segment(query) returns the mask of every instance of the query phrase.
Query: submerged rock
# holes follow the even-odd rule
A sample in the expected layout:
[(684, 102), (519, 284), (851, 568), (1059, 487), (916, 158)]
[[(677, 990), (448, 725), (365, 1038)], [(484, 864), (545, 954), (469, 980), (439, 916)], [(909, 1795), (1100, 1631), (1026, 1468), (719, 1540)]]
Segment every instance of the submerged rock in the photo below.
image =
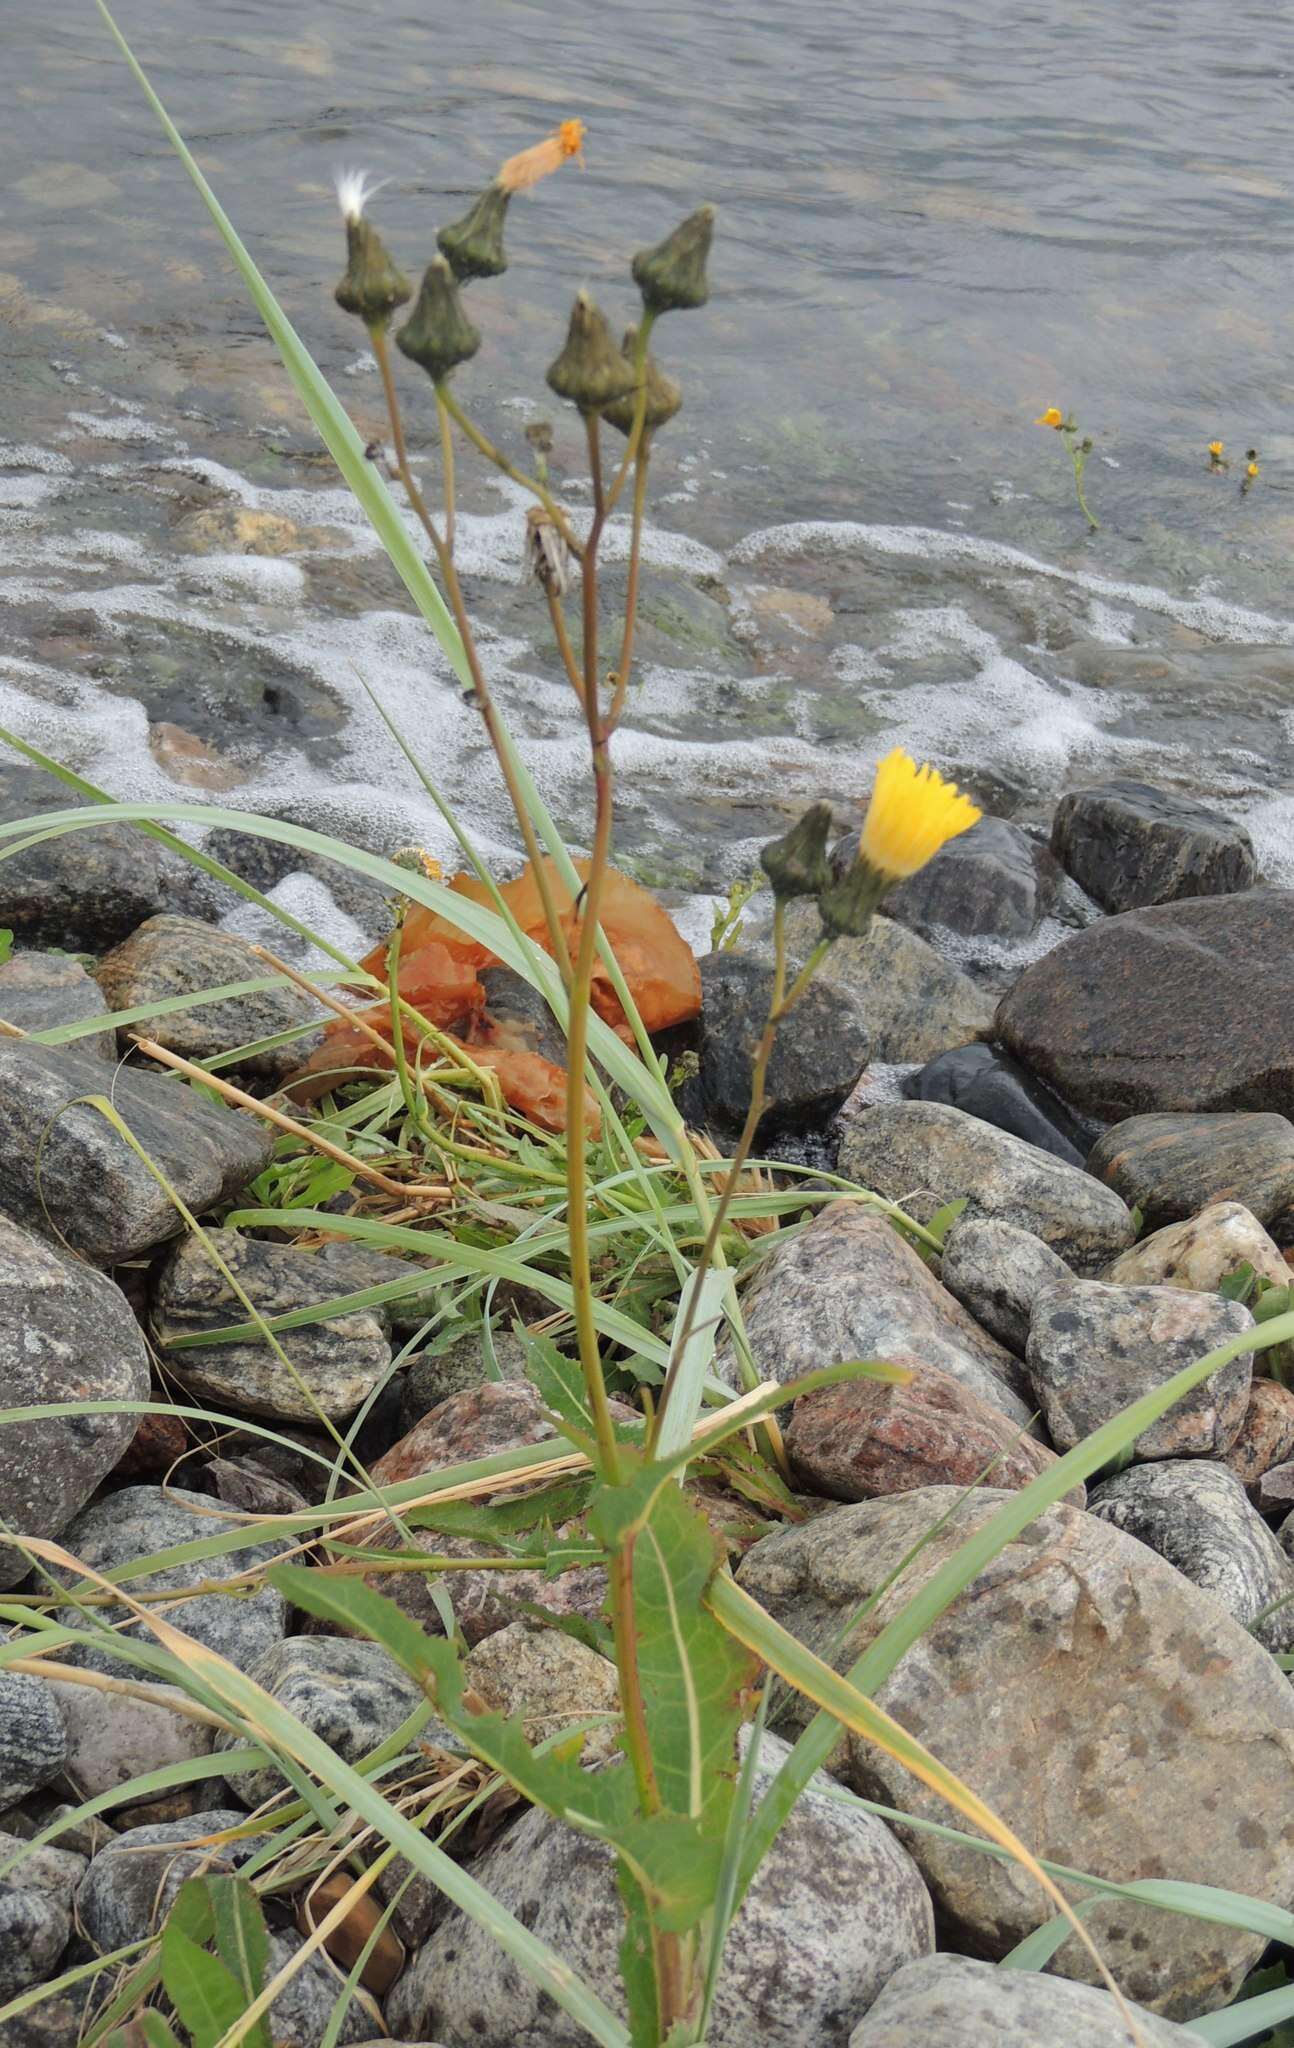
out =
[(1057, 808), (1051, 834), (1051, 849), (1070, 875), (1107, 911), (1116, 912), (1188, 898), (1233, 894), (1251, 887), (1258, 870), (1247, 830), (1191, 797), (1130, 779), (1118, 778), (1064, 795)]
[[(125, 1010), (220, 987), (269, 978), (272, 971), (243, 938), (188, 916), (160, 915), (146, 920), (100, 962), (95, 976), (112, 1010)], [(225, 998), (125, 1028), (123, 1050), (137, 1031), (187, 1059), (199, 1061), (307, 1024), (322, 1013), (297, 987), (285, 980), (260, 993)], [(250, 1055), (239, 1065), (247, 1072), (276, 1081), (296, 1069), (310, 1048), (309, 1042), (298, 1037), (283, 1047)]]
[(948, 1233), (940, 1263), (941, 1281), (979, 1323), (1017, 1356), (1024, 1357), (1034, 1300), (1048, 1287), (1060, 1285), (1073, 1277), (1066, 1263), (1039, 1238), (1009, 1223), (963, 1215)]
[[(873, 2007), (851, 2036), (849, 2048), (954, 2048), (1128, 2048), (1132, 2039), (1119, 2005), (1106, 1989), (1029, 1971), (1003, 1971), (988, 1963), (942, 1952), (906, 1965), (891, 1978)], [(1199, 2036), (1136, 2005), (1132, 2009), (1147, 2048), (1198, 2048)]]
[(995, 1046), (979, 1043), (952, 1048), (929, 1063), (905, 1085), (904, 1092), (910, 1098), (949, 1104), (1079, 1168), (1084, 1165), (1086, 1146), (1081, 1143), (1082, 1132), (1063, 1106), (1016, 1061)]
[(1131, 1117), (1105, 1132), (1092, 1151), (1087, 1168), (1138, 1208), (1152, 1227), (1193, 1217), (1220, 1204), (1243, 1205), (1260, 1224), (1294, 1226), (1294, 1123), (1277, 1114), (1159, 1114)]

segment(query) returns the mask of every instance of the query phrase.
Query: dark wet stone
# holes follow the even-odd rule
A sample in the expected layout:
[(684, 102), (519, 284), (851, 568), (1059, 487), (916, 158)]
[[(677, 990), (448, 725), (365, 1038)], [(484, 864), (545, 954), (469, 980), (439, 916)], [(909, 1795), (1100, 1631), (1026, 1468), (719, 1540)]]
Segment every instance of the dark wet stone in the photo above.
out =
[[(49, 1846), (26, 1851), (21, 1861), (0, 1884), (0, 2000), (53, 1977), (72, 1930), (72, 1897), (85, 1871), (85, 1859), (62, 1848)], [(18, 1837), (0, 1832), (0, 1860), (7, 1862), (21, 1846)]]
[[(376, 1642), (323, 1635), (292, 1637), (271, 1647), (253, 1665), (249, 1675), (284, 1708), (325, 1741), (346, 1763), (356, 1763), (396, 1731), (424, 1698), (421, 1689)], [(287, 1781), (273, 1764), (232, 1772), (227, 1780), (231, 1791), (248, 1808), (256, 1808), (286, 1788)], [(218, 1753), (238, 1746), (238, 1739), (221, 1731), (213, 1744)], [(434, 1731), (423, 1731), (422, 1741), (448, 1740)]]
[(50, 1782), (63, 1767), (67, 1753), (66, 1732), (53, 1687), (44, 1679), (29, 1674), (0, 1671), (0, 1811), (7, 1809)]
[[(0, 1398), (7, 1409), (85, 1400), (144, 1401), (149, 1395), (150, 1367), (142, 1332), (123, 1295), (108, 1278), (0, 1216)], [(22, 1535), (55, 1539), (124, 1453), (135, 1434), (137, 1418), (129, 1414), (101, 1413), (8, 1423), (0, 1431), (0, 1526)], [(10, 1546), (0, 1546), (0, 1589), (15, 1586), (27, 1573), (26, 1559)]]
[(1065, 1262), (1039, 1238), (1006, 1222), (963, 1215), (953, 1226), (946, 1239), (940, 1265), (942, 1282), (978, 1322), (1018, 1357), (1024, 1356), (1033, 1304), (1042, 1290), (1072, 1277)]
[[(147, 1251), (179, 1233), (183, 1221), (149, 1169), (99, 1111), (77, 1098), (105, 1092), (104, 1063), (89, 1053), (0, 1040), (0, 1209), (42, 1236), (59, 1232), (74, 1249), (105, 1265)], [(112, 1100), (122, 1120), (187, 1205), (198, 1214), (237, 1194), (270, 1161), (271, 1132), (249, 1115), (210, 1103), (185, 1084), (123, 1069), (113, 1076)]]
[[(768, 1071), (766, 1125), (802, 1121), (824, 1122), (839, 1108), (868, 1061), (870, 1041), (863, 1004), (821, 981), (813, 981), (796, 1004), (791, 1018), (778, 1033)], [(766, 1022), (773, 980), (772, 967), (745, 953), (718, 952), (700, 962), (703, 996), (700, 1082), (707, 1111), (721, 1122), (739, 1126), (749, 1110), (753, 1061)]]
[[(946, 844), (918, 874), (899, 884), (886, 897), (886, 916), (929, 940), (942, 933), (993, 938), (1009, 943), (1026, 940), (1055, 902), (1059, 875), (1053, 858), (1018, 826), (1002, 819), (988, 816)], [(851, 834), (832, 849), (832, 870), (838, 876), (847, 871), (857, 857), (858, 834)]]
[(1250, 888), (1258, 873), (1251, 841), (1246, 830), (1193, 798), (1130, 779), (1114, 779), (1064, 796), (1057, 808), (1051, 834), (1052, 851), (1068, 872), (1106, 911), (1117, 912), (1189, 898), (1232, 894)]
[[(85, 1021), (107, 1013), (101, 992), (80, 961), (59, 953), (17, 952), (0, 965), (0, 1018), (28, 1034)], [(81, 1036), (74, 1042), (79, 1051), (112, 1062), (117, 1057), (116, 1034), (111, 1029)]]
[[(111, 823), (64, 833), (0, 864), (0, 925), (11, 929), (20, 945), (48, 946), (97, 953), (118, 941), (143, 920), (167, 907), (168, 893), (158, 843), (134, 825)], [(42, 770), (7, 764), (0, 766), (0, 823), (19, 821), (45, 812), (85, 808), (85, 801)]]
[(1294, 1124), (1284, 1115), (1231, 1113), (1201, 1114), (1163, 1113), (1131, 1117), (1112, 1127), (1097, 1141), (1088, 1161), (1088, 1171), (1116, 1189), (1130, 1205), (1136, 1205), (1151, 1228), (1193, 1217), (1216, 1202), (1237, 1202), (1281, 1237), (1294, 1230)]
[[(188, 916), (163, 915), (150, 918), (102, 960), (95, 975), (111, 1010), (127, 1010), (209, 989), (266, 978), (272, 971), (244, 939)], [(189, 1060), (200, 1061), (318, 1019), (321, 1011), (299, 989), (285, 980), (263, 993), (227, 998), (146, 1021), (123, 1030), (123, 1050), (137, 1031)], [(245, 1072), (275, 1081), (300, 1066), (313, 1040), (305, 1036), (275, 1050), (253, 1054), (240, 1064)]]
[(1058, 1100), (1006, 1052), (981, 1042), (948, 1049), (905, 1082), (904, 1092), (909, 1098), (946, 1103), (1012, 1134), (1074, 1166), (1083, 1167), (1087, 1146), (1082, 1128)]
[(1026, 971), (998, 1007), (996, 1031), (1007, 1047), (1076, 1109), (1113, 1122), (1142, 1112), (1238, 1109), (1294, 1113), (1294, 1005), (1290, 1000), (1289, 958), (1294, 939), (1294, 891), (1263, 887), (1236, 897), (1194, 898), (1113, 916), (1071, 937)]
[[(261, 892), (267, 895), (291, 874), (306, 874), (321, 882), (339, 908), (358, 923), (362, 930), (376, 932), (389, 928), (388, 891), (373, 879), (314, 853), (232, 828), (216, 827), (204, 841), (204, 851)], [(271, 815), (327, 832), (342, 826), (341, 836), (353, 843), (384, 854), (394, 850), (386, 837), (378, 840), (354, 829), (358, 821), (352, 817), (344, 820), (321, 816), (317, 804), (312, 815), (296, 814), (290, 805), (275, 810)], [(230, 886), (203, 878), (215, 914), (222, 915), (245, 901)]]
[[(1048, 1974), (1001, 1970), (991, 1964), (946, 1952), (907, 1964), (890, 1979), (875, 2004), (850, 2037), (849, 2048), (973, 2048), (1079, 2048), (1129, 2048), (1131, 2037), (1119, 2005), (1107, 1990)], [(1146, 2048), (1198, 2048), (1199, 2035), (1134, 2005), (1133, 2011)]]

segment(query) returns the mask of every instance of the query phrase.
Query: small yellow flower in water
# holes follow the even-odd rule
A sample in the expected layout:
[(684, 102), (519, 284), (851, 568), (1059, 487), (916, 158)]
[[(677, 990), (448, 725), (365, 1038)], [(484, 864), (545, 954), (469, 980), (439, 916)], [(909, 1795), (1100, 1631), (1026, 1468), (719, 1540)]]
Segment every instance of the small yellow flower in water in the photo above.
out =
[(1058, 429), (1063, 425), (1064, 416), (1059, 408), (1052, 406), (1046, 409), (1043, 414), (1036, 419), (1034, 423)]
[(1259, 473), (1259, 463), (1255, 460), (1251, 460), (1246, 467), (1246, 476), (1249, 478), (1256, 478)]
[(1225, 443), (1221, 440), (1214, 440), (1208, 444), (1208, 452), (1210, 456), (1216, 459), (1223, 455), (1225, 447)]
[(916, 874), (947, 842), (981, 820), (982, 811), (927, 763), (919, 767), (904, 750), (896, 748), (880, 762), (860, 839), (860, 860), (891, 882)]
[(496, 182), (506, 193), (529, 189), (573, 158), (584, 168), (583, 143), (586, 132), (585, 124), (577, 117), (565, 120), (545, 139), (508, 159), (500, 169)]

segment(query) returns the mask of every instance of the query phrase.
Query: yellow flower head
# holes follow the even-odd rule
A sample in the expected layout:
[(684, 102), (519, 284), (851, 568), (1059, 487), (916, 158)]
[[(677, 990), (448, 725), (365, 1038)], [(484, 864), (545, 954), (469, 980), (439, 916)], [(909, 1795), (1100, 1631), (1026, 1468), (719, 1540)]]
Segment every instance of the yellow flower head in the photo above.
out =
[(583, 143), (586, 132), (585, 124), (577, 117), (565, 120), (545, 139), (508, 159), (500, 169), (496, 182), (506, 193), (529, 189), (573, 158), (584, 168)]
[(880, 762), (860, 839), (860, 859), (891, 882), (916, 874), (947, 842), (981, 820), (982, 812), (926, 762), (920, 768), (904, 750), (896, 748)]
[(1063, 425), (1064, 417), (1060, 409), (1054, 406), (1050, 406), (1036, 419), (1034, 423), (1058, 429)]
[(1246, 471), (1246, 475), (1251, 478), (1257, 477), (1259, 473), (1259, 465), (1256, 460), (1252, 460), (1247, 464)]
[(1225, 443), (1221, 440), (1214, 440), (1208, 444), (1208, 452), (1212, 457), (1217, 458), (1221, 457), (1224, 453)]

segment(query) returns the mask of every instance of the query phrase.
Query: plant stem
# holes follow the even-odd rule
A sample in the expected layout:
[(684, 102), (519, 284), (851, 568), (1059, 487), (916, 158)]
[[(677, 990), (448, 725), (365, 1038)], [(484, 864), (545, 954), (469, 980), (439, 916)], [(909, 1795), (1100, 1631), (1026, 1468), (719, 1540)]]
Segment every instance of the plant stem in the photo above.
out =
[(582, 707), (584, 706), (584, 684), (575, 656), (560, 594), (551, 582), (545, 582), (544, 587), (549, 609), (550, 617), (568, 678)]
[(438, 385), (435, 390), (442, 451), (442, 480), (445, 508), (445, 544), (448, 555), (453, 558), (455, 539), (455, 470), (452, 423), (445, 402), (442, 386)]
[(610, 513), (618, 501), (631, 467), (635, 463), (644, 432), (647, 405), (646, 364), (650, 335), (657, 315), (645, 308), (638, 330), (634, 356), (634, 365), (637, 387), (634, 417), (625, 453), (607, 496), (606, 511)]
[(578, 558), (582, 558), (584, 547), (577, 538), (561, 505), (543, 483), (515, 467), (488, 438), (463, 410), (447, 385), (443, 384), (437, 389), (447, 413), (482, 455), (504, 474), (536, 497), (544, 506), (560, 530), (568, 548)]
[(631, 668), (638, 599), (642, 529), (644, 520), (647, 476), (650, 453), (650, 434), (644, 434), (636, 460), (625, 612), (621, 648), (607, 721), (609, 730), (614, 732), (622, 716)]

